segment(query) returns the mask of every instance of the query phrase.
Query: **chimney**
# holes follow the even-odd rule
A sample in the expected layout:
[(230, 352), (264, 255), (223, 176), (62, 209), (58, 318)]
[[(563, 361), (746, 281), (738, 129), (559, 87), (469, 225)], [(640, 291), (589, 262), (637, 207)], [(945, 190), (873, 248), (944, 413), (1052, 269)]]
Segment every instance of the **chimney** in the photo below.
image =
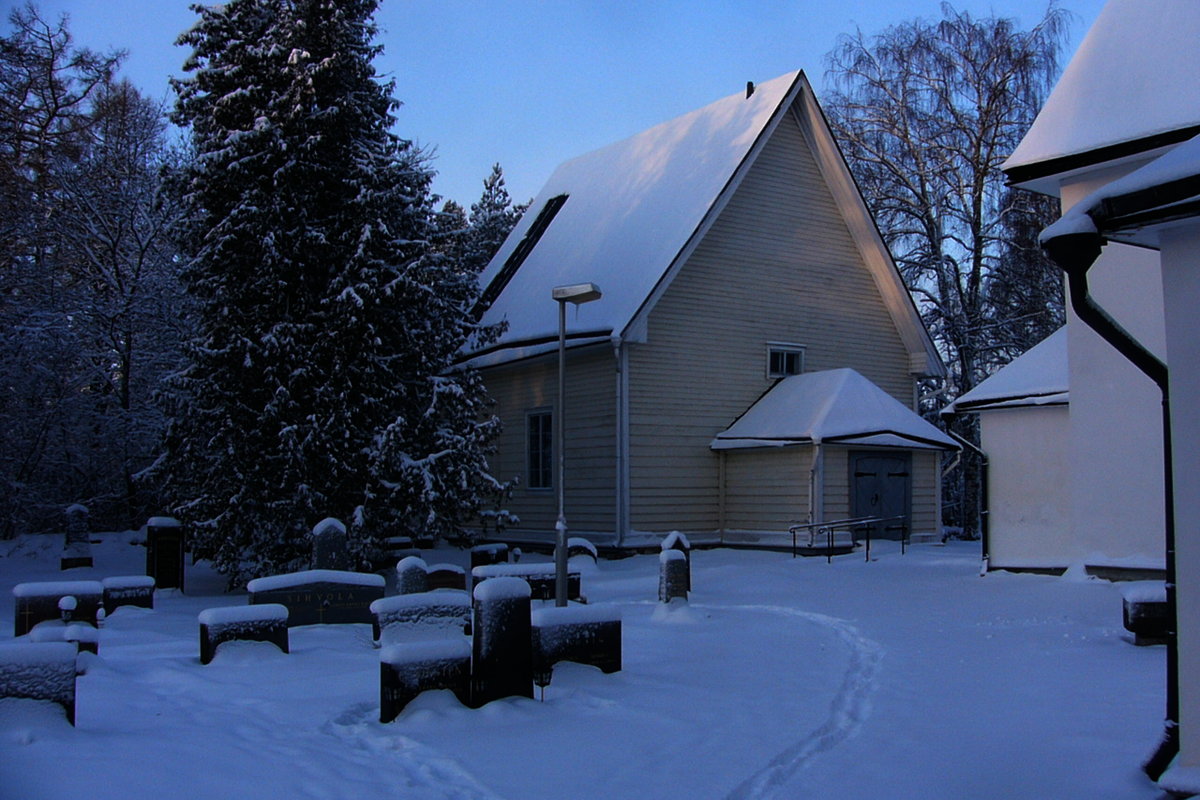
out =
[(746, 86), (746, 99), (750, 98), (753, 94), (755, 90), (755, 84), (751, 81), (747, 81)]

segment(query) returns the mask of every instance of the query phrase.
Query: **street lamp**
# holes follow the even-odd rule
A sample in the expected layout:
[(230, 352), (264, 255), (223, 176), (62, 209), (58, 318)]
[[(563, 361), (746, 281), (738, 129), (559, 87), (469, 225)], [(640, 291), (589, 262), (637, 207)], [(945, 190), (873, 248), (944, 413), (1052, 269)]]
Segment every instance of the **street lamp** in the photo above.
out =
[(556, 487), (558, 514), (556, 525), (555, 573), (555, 605), (560, 608), (567, 605), (567, 528), (564, 507), (565, 437), (565, 345), (566, 306), (568, 302), (578, 305), (596, 300), (601, 297), (601, 290), (593, 282), (553, 287), (551, 296), (559, 305), (558, 374), (558, 407), (554, 416), (555, 426), (554, 441), (557, 457)]

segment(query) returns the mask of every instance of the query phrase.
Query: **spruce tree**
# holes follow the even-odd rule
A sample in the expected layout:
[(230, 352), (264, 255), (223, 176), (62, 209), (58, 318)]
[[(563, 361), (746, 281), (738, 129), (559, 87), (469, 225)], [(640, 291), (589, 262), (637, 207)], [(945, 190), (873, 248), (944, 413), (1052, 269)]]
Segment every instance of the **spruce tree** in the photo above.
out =
[(466, 267), (478, 273), (484, 268), (503, 243), (525, 210), (525, 205), (514, 205), (506, 187), (501, 166), (497, 162), (483, 182), (484, 188), (480, 200), (471, 206), (469, 224), (463, 236), (462, 255)]
[(479, 381), (469, 372), (442, 375), (464, 343), (480, 333), (465, 316), (477, 290), (473, 276), (430, 245), (435, 223), (430, 170), (421, 149), (393, 134), (394, 88), (373, 73), (375, 0), (233, 0), (222, 6), (196, 7), (201, 21), (179, 41), (195, 49), (185, 66), (191, 77), (177, 82), (176, 122), (190, 127), (197, 157), (183, 183), (188, 219), (181, 232), (190, 257), (184, 280), (199, 304), (199, 336), (189, 347), (190, 364), (172, 380), (167, 401), (171, 415), (162, 474), (176, 513), (192, 525), (195, 549), (235, 584), (249, 577), (309, 565), (308, 531), (321, 517), (336, 516), (349, 522), (352, 541), (359, 550), (400, 521), (437, 532), (451, 531), (476, 505), (480, 487), (491, 485), (483, 457), (494, 428)]

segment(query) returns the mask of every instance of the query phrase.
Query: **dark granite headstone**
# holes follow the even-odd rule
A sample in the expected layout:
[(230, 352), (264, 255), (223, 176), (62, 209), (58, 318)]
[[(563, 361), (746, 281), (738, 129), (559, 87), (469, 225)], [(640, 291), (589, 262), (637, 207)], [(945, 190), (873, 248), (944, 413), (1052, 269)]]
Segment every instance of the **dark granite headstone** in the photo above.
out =
[(156, 586), (160, 589), (176, 588), (183, 592), (185, 585), (185, 572), (184, 565), (185, 541), (184, 530), (177, 519), (166, 517), (153, 517), (147, 523), (147, 532), (146, 547), (147, 551), (146, 574), (155, 579)]
[(30, 643), (24, 642), (0, 644), (0, 697), (22, 698), (51, 701), (62, 705), (71, 725), (75, 724), (76, 668), (77, 645), (65, 642)]
[(71, 613), (71, 620), (95, 626), (103, 597), (103, 590), (99, 581), (52, 581), (23, 583), (16, 586), (12, 590), (15, 602), (14, 636), (21, 636), (29, 632), (35, 625), (48, 620), (61, 621), (63, 613), (59, 606), (59, 601), (66, 597), (75, 597), (75, 606)]
[(684, 585), (685, 591), (691, 591), (691, 574), (690, 561), (692, 548), (688, 539), (685, 534), (675, 531), (667, 535), (661, 544), (661, 551), (673, 550), (684, 553), (686, 566), (684, 573)]
[(312, 530), (313, 550), (313, 569), (322, 570), (348, 570), (351, 566), (351, 561), (347, 548), (347, 538), (345, 525), (337, 519), (328, 518), (318, 523)]
[(484, 581), (474, 588), (472, 653), (471, 706), (478, 707), (497, 699), (510, 696), (533, 697), (533, 667), (532, 660), (529, 586), (523, 579), (514, 577), (496, 577)]
[(686, 601), (688, 596), (687, 563), (685, 554), (678, 550), (672, 549), (665, 549), (660, 554), (659, 603), (669, 603), (673, 600), (680, 599)]
[(437, 589), (449, 589), (466, 590), (466, 576), (464, 568), (451, 564), (434, 564), (429, 566), (428, 575), (428, 587), (430, 591)]
[(568, 560), (580, 557), (585, 557), (590, 559), (594, 565), (598, 558), (598, 553), (595, 545), (585, 538), (579, 537), (572, 537), (568, 539)]
[(289, 612), (288, 627), (313, 624), (328, 624), (373, 623), (370, 604), (384, 595), (385, 582), (382, 576), (374, 574), (326, 570), (312, 570), (290, 574), (254, 579), (247, 584), (251, 604), (276, 603), (286, 606)]
[(135, 576), (108, 576), (101, 581), (103, 588), (103, 602), (106, 613), (110, 614), (119, 607), (125, 605), (153, 609), (155, 583), (154, 579), (148, 576)]
[(541, 686), (549, 684), (553, 665), (560, 661), (569, 661), (596, 666), (606, 673), (620, 671), (622, 664), (621, 635), (621, 622), (619, 610), (596, 606), (570, 606), (538, 609), (532, 613), (532, 647), (535, 675), (542, 675)]
[(471, 645), (463, 639), (400, 644), (385, 648), (381, 652), (380, 691), (380, 723), (393, 721), (407, 704), (423, 691), (438, 689), (450, 689), (465, 705), (469, 704), (471, 679)]
[(396, 566), (397, 584), (397, 594), (410, 594), (423, 593), (429, 591), (428, 568), (424, 560), (415, 556), (410, 556), (401, 560)]
[(507, 544), (501, 543), (491, 543), (473, 546), (470, 551), (470, 565), (472, 569), (478, 566), (506, 563), (509, 561), (509, 549)]
[(64, 546), (60, 559), (60, 570), (82, 567), (92, 567), (93, 565), (88, 518), (88, 510), (84, 505), (74, 504), (66, 509), (66, 529)]
[(198, 618), (200, 626), (200, 659), (202, 664), (209, 664), (214, 657), (218, 646), (226, 641), (261, 641), (275, 644), (284, 653), (289, 653), (288, 609), (278, 604), (261, 604), (253, 606), (242, 606), (209, 609), (201, 613)]

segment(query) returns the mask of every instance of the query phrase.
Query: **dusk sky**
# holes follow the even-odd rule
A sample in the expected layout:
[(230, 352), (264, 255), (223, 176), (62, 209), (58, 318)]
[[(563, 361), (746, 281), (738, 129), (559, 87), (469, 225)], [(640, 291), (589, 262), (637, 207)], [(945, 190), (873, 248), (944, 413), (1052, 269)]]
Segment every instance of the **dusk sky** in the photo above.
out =
[[(531, 199), (558, 163), (625, 137), (758, 83), (798, 68), (806, 70), (819, 96), (824, 83), (824, 57), (840, 35), (858, 27), (868, 34), (914, 16), (940, 17), (940, 0), (673, 0), (646, 2), (538, 2), (534, 0), (383, 0), (377, 17), (385, 50), (376, 70), (396, 80), (396, 97), (404, 104), (398, 113), (397, 133), (436, 152), (434, 190), (467, 206), (477, 199), (492, 163), (500, 162), (515, 201)], [(37, 4), (47, 16), (67, 13), (77, 44), (97, 49), (121, 48), (129, 52), (122, 72), (151, 96), (173, 102), (167, 76), (181, 76), (186, 50), (172, 42), (197, 19), (187, 0), (43, 0)], [(1044, 14), (1047, 0), (957, 0), (954, 6), (978, 16), (1014, 16), (1027, 28)], [(1063, 0), (1059, 5), (1076, 15), (1063, 59), (1064, 65), (1103, 5), (1103, 0)], [(3, 31), (14, 0), (0, 0), (5, 10)]]

